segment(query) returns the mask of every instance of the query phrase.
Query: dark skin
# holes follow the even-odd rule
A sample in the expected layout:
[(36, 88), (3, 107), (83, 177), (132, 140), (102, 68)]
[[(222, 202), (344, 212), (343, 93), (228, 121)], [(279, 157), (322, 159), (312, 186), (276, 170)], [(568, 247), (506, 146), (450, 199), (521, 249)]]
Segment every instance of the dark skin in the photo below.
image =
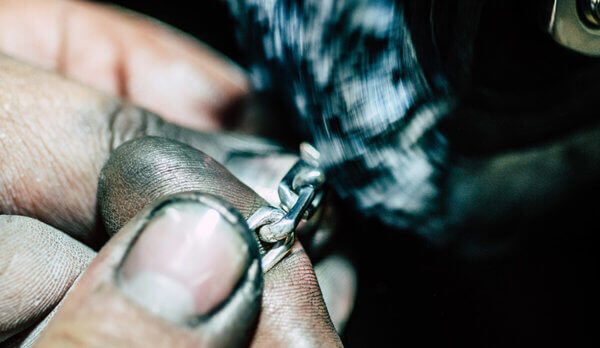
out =
[[(258, 317), (258, 324), (246, 322), (212, 336), (202, 334), (203, 329), (182, 327), (161, 321), (127, 301), (115, 286), (113, 277), (118, 261), (136, 233), (135, 222), (145, 217), (143, 211), (104, 245), (107, 238), (103, 225), (120, 227), (148, 202), (163, 199), (166, 195), (190, 189), (217, 194), (247, 216), (262, 203), (262, 199), (207, 156), (193, 147), (174, 141), (155, 148), (174, 150), (154, 157), (157, 161), (176, 161), (195, 156), (199, 162), (186, 162), (177, 169), (184, 175), (202, 169), (201, 173), (184, 181), (186, 186), (169, 185), (164, 173), (157, 169), (147, 186), (156, 188), (152, 194), (131, 202), (132, 209), (114, 209), (109, 222), (98, 219), (96, 208), (100, 202), (119, 204), (132, 197), (126, 192), (101, 191), (98, 203), (97, 190), (101, 169), (119, 145), (136, 138), (143, 139), (121, 150), (109, 163), (119, 163), (119, 158), (127, 158), (128, 163), (104, 169), (113, 176), (144, 163), (146, 150), (159, 140), (143, 140), (146, 135), (176, 139), (194, 146), (201, 144), (202, 135), (162, 122), (155, 114), (134, 106), (132, 102), (161, 113), (165, 119), (204, 130), (218, 129), (227, 107), (248, 95), (248, 85), (242, 72), (199, 44), (152, 21), (95, 5), (66, 1), (29, 2), (1, 1), (0, 6), (0, 48), (19, 59), (0, 55), (0, 152), (0, 213), (0, 295), (0, 339), (6, 344), (30, 343), (49, 322), (43, 321), (62, 299), (64, 304), (42, 334), (40, 344), (52, 346), (76, 345), (95, 346), (110, 342), (131, 346), (215, 344), (235, 336), (234, 345), (250, 341), (255, 345), (341, 345), (324, 303), (312, 265), (301, 244), (296, 242), (291, 254), (264, 277), (262, 307), (257, 306), (258, 299), (249, 299), (243, 308), (228, 314), (231, 323), (247, 317)], [(227, 192), (207, 183), (216, 177), (228, 187)], [(17, 45), (10, 38), (11, 32), (18, 32), (21, 39)], [(48, 71), (20, 60), (28, 60), (58, 72)], [(89, 268), (74, 288), (73, 282), (89, 264)], [(61, 74), (89, 84), (92, 88), (64, 78)], [(56, 286), (55, 274), (60, 274), (61, 283)], [(209, 163), (204, 168), (196, 168), (197, 163)], [(101, 249), (97, 256), (90, 247)], [(103, 58), (99, 63), (89, 57)], [(164, 85), (174, 86), (165, 91)]]
[[(156, 116), (201, 130), (219, 129), (234, 105), (249, 97), (249, 88), (243, 72), (196, 42), (152, 21), (95, 5), (68, 1), (0, 1), (0, 50), (16, 58), (0, 57), (0, 213), (13, 215), (0, 219), (0, 314), (0, 341), (4, 344), (17, 344), (30, 337), (30, 330), (51, 312), (96, 254), (87, 245), (99, 249), (108, 239), (102, 225), (116, 224), (117, 231), (138, 209), (125, 210), (103, 223), (96, 217), (96, 187), (100, 170), (115, 148), (126, 140), (143, 135), (166, 136), (204, 150), (201, 138), (188, 130), (185, 137), (174, 128), (155, 126), (149, 134), (148, 120), (157, 120)], [(598, 129), (590, 128), (579, 134), (562, 136), (553, 143), (534, 148), (526, 147), (482, 158), (458, 160), (449, 178), (448, 226), (460, 231), (465, 224), (486, 226), (491, 221), (502, 221), (508, 216), (541, 216), (574, 190), (584, 188), (596, 181), (598, 169)], [(265, 278), (263, 314), (253, 342), (266, 345), (296, 343), (301, 344), (312, 337), (335, 341), (311, 264), (300, 249), (282, 264), (283, 270)], [(120, 331), (114, 326), (113, 337), (132, 340), (141, 346), (152, 338), (146, 327), (147, 321), (141, 320), (136, 330)], [(89, 317), (88, 300), (71, 306), (70, 314), (59, 317), (71, 324), (80, 309)], [(81, 337), (100, 342), (107, 340), (94, 327), (78, 328)], [(331, 318), (347, 315), (353, 298), (347, 294), (342, 309), (328, 307)], [(109, 305), (106, 312), (96, 312), (98, 323), (113, 321), (116, 316)], [(489, 127), (489, 120), (475, 112), (467, 124)], [(481, 134), (487, 144), (491, 135), (505, 134), (491, 126), (489, 134), (479, 129), (465, 134)], [(306, 315), (302, 331), (290, 331), (291, 323), (298, 316)], [(531, 127), (510, 125), (510, 132), (541, 130), (533, 121)], [(475, 227), (472, 234), (485, 242), (488, 229)], [(93, 87), (88, 89), (58, 76), (64, 75)], [(161, 173), (155, 173), (157, 179), (150, 184), (163, 185)], [(65, 331), (75, 326), (59, 324), (51, 326)], [(62, 271), (61, 282), (55, 283), (52, 275)], [(136, 203), (141, 207), (161, 194)], [(132, 198), (123, 194), (108, 203)], [(66, 335), (50, 336), (59, 344)], [(288, 298), (313, 300), (297, 304)], [(14, 215), (23, 215), (37, 219), (15, 219)], [(161, 335), (177, 341), (178, 334)], [(111, 264), (99, 268), (112, 273)], [(326, 293), (323, 280), (319, 277), (322, 293)], [(88, 298), (89, 293), (81, 289), (81, 298)], [(140, 105), (153, 111), (148, 112), (133, 106)], [(40, 65), (59, 74), (45, 72)], [(88, 280), (87, 284), (98, 284), (97, 280)]]

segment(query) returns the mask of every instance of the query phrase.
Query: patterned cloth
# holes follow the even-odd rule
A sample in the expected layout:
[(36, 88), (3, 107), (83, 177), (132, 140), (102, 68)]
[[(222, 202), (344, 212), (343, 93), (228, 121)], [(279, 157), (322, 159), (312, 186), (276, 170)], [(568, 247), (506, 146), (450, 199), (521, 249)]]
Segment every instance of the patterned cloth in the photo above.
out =
[(433, 240), (440, 239), (436, 225), (443, 205), (440, 200), (448, 154), (446, 141), (436, 127), (451, 108), (447, 81), (436, 70), (435, 62), (431, 63), (432, 69), (425, 70), (413, 37), (419, 23), (410, 23), (409, 6), (404, 1), (368, 0), (229, 0), (232, 11), (239, 24), (239, 39), (248, 49), (252, 60), (251, 75), (255, 86), (260, 89), (276, 89), (282, 92), (295, 107), (315, 145), (322, 154), (329, 181), (342, 198), (350, 201), (367, 216), (375, 216), (385, 223), (398, 228), (416, 230)]

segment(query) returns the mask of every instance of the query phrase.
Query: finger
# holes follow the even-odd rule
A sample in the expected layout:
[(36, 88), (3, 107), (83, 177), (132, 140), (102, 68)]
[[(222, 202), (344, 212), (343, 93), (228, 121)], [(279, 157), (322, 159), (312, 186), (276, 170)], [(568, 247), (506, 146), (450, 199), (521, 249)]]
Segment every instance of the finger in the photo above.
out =
[(61, 302), (59, 302), (50, 313), (45, 316), (44, 319), (39, 322), (33, 326), (13, 336), (4, 342), (1, 343), (8, 348), (28, 348), (34, 345), (34, 344), (38, 339), (43, 331), (47, 326), (54, 316), (61, 305)]
[(356, 296), (357, 286), (357, 275), (354, 267), (347, 258), (341, 255), (334, 254), (320, 261), (315, 265), (314, 270), (322, 292), (324, 301), (337, 332), (341, 334), (352, 312)]
[(0, 213), (24, 215), (34, 217), (63, 231), (89, 245), (99, 246), (104, 242), (105, 234), (97, 230), (96, 209), (96, 192), (99, 172), (111, 151), (126, 140), (145, 135), (158, 135), (179, 139), (202, 147), (206, 142), (199, 141), (202, 135), (164, 122), (153, 114), (123, 103), (119, 100), (67, 80), (55, 74), (37, 69), (4, 56), (0, 56), (0, 147), (2, 154), (0, 162)]
[[(99, 205), (109, 232), (113, 231), (121, 225), (129, 215), (127, 208), (135, 210), (145, 202), (162, 195), (193, 190), (198, 190), (216, 195), (235, 206), (246, 217), (250, 216), (255, 210), (266, 202), (255, 193), (229, 174), (226, 170), (199, 151), (183, 144), (162, 138), (147, 137), (133, 140), (124, 144), (113, 153), (102, 171), (99, 186)], [(256, 337), (258, 343), (287, 346), (309, 346), (318, 343), (339, 344), (339, 338), (336, 333), (320, 293), (320, 289), (310, 262), (301, 245), (297, 243), (291, 254), (266, 274), (263, 305)]]
[(0, 148), (2, 152), (0, 159), (0, 213), (30, 216), (55, 227), (87, 243), (99, 245), (100, 240), (94, 240), (95, 218), (95, 196), (98, 173), (110, 150), (112, 139), (118, 138), (111, 130), (111, 114), (114, 119), (122, 111), (120, 102), (102, 94), (65, 80), (52, 73), (42, 71), (0, 55)]
[(0, 215), (0, 342), (38, 322), (56, 306), (81, 272), (89, 265), (95, 255), (93, 251), (84, 245), (61, 232), (51, 227), (33, 219), (25, 217)]
[(102, 170), (98, 186), (98, 204), (108, 233), (113, 234), (117, 231), (139, 211), (150, 202), (170, 194), (191, 191), (197, 191), (215, 195), (232, 205), (247, 218), (260, 207), (268, 204), (264, 200), (243, 184), (212, 158), (197, 150), (184, 144), (160, 137), (144, 137), (127, 142), (114, 151)]
[(237, 346), (248, 341), (260, 306), (261, 282), (258, 246), (240, 214), (213, 196), (194, 193), (188, 193), (167, 197), (149, 206), (122, 228), (99, 253), (97, 257), (65, 300), (59, 311), (40, 338), (39, 344), (43, 346), (126, 346), (130, 347), (213, 346)]
[(289, 255), (264, 275), (263, 306), (253, 344), (257, 347), (265, 346), (282, 347), (309, 347), (322, 346), (327, 347), (342, 346), (340, 339), (331, 320), (321, 292), (320, 286), (310, 261), (301, 244), (297, 242)]
[(239, 67), (195, 40), (155, 20), (136, 14), (101, 5), (86, 2), (58, 0), (11, 1), (3, 0), (0, 4), (0, 50), (14, 56), (60, 72), (70, 77), (106, 92), (122, 97), (162, 115), (167, 119), (198, 129), (213, 129), (221, 127), (226, 117), (230, 116), (230, 111), (247, 96), (249, 88), (245, 75)]
[[(270, 204), (276, 206), (280, 204), (276, 189), (282, 178), (298, 159), (295, 155), (280, 153), (281, 149), (269, 143), (259, 141), (254, 138), (227, 134), (204, 134), (201, 138), (193, 131), (187, 137), (179, 130), (178, 138), (202, 150), (202, 152), (192, 151), (188, 147), (165, 138), (151, 137), (139, 138), (124, 144), (112, 153), (100, 176), (99, 189), (99, 207), (105, 218), (107, 230), (112, 235), (140, 209), (154, 200), (168, 194), (190, 190), (196, 190), (217, 195), (236, 207), (247, 219), (258, 207)], [(214, 160), (214, 157), (226, 165), (226, 169)], [(147, 173), (144, 177), (136, 177), (138, 172)], [(212, 158), (201, 152), (211, 153)], [(164, 134), (175, 134), (167, 130)]]

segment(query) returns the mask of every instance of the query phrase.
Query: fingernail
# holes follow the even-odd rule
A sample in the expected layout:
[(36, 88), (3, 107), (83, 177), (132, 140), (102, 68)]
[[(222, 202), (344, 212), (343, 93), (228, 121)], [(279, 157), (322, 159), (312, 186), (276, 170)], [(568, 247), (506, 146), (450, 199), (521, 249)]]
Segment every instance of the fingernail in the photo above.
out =
[(233, 224), (223, 217), (220, 212), (204, 204), (193, 202), (176, 202), (161, 208), (143, 230), (134, 245), (128, 253), (121, 267), (118, 278), (119, 287), (132, 300), (156, 315), (179, 324), (184, 324), (197, 317), (208, 313), (224, 301), (230, 294), (246, 269), (249, 259), (248, 246), (240, 234), (239, 227)]

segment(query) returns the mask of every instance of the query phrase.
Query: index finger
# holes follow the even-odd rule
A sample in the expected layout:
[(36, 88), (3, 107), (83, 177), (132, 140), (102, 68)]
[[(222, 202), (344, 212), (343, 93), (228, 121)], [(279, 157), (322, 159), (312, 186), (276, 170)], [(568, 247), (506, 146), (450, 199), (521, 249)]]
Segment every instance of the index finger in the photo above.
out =
[[(115, 232), (147, 204), (164, 196), (193, 190), (214, 195), (233, 205), (246, 219), (260, 207), (267, 204), (263, 199), (205, 154), (184, 144), (162, 138), (146, 137), (127, 142), (114, 151), (101, 173), (99, 188), (99, 203), (108, 232)], [(342, 345), (332, 323), (311, 263), (300, 242), (296, 242), (289, 255), (264, 275), (263, 309), (260, 315), (254, 343), (258, 345), (281, 346), (295, 346)]]
[(60, 72), (67, 76), (161, 114), (168, 120), (197, 129), (216, 129), (221, 127), (225, 118), (230, 116), (230, 110), (243, 101), (249, 90), (248, 82), (242, 69), (213, 50), (181, 32), (162, 23), (142, 15), (102, 5), (79, 1), (55, 0), (46, 1), (40, 0), (20, 1), (0, 0), (0, 51)]

